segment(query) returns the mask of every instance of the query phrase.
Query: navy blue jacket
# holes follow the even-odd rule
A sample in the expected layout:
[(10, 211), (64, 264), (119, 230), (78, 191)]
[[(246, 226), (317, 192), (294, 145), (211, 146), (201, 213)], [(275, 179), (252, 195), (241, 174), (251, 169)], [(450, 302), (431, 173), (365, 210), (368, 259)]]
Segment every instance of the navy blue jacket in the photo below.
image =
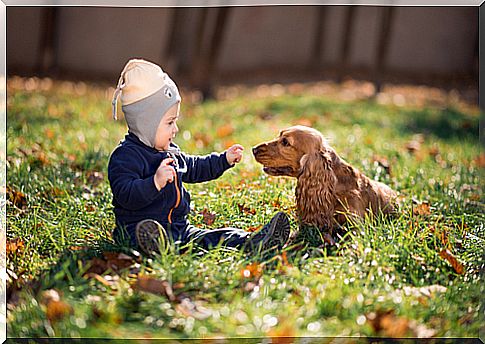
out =
[[(190, 195), (184, 187), (182, 182), (191, 183), (203, 182), (218, 178), (231, 166), (227, 161), (225, 153), (214, 153), (204, 156), (196, 156), (186, 155), (182, 153), (175, 155), (178, 164), (176, 180), (172, 183), (168, 183), (159, 192), (154, 183), (154, 176), (163, 159), (170, 157), (168, 152), (161, 152), (142, 143), (133, 133), (128, 133), (125, 138), (115, 149), (111, 155), (108, 167), (108, 177), (113, 195), (114, 211), (118, 228), (130, 227), (144, 219), (154, 219), (166, 227), (168, 223), (181, 229), (188, 225), (187, 216), (190, 210)], [(175, 145), (171, 144), (172, 148), (179, 148)], [(182, 171), (186, 165), (186, 172)]]

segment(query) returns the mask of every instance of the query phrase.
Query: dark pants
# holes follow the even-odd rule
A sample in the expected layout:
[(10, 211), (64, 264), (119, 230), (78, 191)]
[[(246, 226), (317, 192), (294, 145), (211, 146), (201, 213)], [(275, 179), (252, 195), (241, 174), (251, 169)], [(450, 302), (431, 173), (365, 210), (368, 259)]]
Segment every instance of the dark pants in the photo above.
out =
[[(203, 248), (208, 249), (218, 246), (220, 244), (227, 247), (239, 248), (243, 247), (251, 233), (238, 228), (206, 229), (202, 229), (186, 223), (172, 224), (162, 225), (165, 229), (169, 237), (171, 242), (183, 245), (192, 242), (202, 246)], [(138, 247), (138, 245), (135, 232), (136, 224), (126, 226), (124, 229), (118, 227), (114, 230), (113, 235), (114, 241), (120, 244), (128, 244), (132, 247)]]

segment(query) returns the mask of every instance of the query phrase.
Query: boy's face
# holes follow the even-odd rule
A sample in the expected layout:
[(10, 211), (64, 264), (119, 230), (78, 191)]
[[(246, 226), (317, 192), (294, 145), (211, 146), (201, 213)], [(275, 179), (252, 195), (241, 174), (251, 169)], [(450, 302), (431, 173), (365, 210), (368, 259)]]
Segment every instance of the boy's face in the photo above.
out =
[(156, 133), (155, 142), (154, 148), (160, 151), (167, 150), (174, 137), (175, 137), (179, 130), (176, 123), (179, 117), (180, 103), (177, 103), (170, 108), (164, 115), (161, 120)]

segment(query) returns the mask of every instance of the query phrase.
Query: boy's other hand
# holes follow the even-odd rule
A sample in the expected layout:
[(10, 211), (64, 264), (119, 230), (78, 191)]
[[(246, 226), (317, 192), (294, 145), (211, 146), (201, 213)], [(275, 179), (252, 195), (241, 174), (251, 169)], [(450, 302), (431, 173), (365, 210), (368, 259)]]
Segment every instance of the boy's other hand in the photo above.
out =
[(171, 183), (174, 181), (176, 172), (173, 166), (169, 165), (175, 161), (171, 158), (167, 158), (162, 161), (155, 174), (154, 178), (154, 182), (156, 187), (159, 191), (164, 187), (165, 187), (167, 183)]
[(227, 160), (230, 165), (235, 165), (233, 164), (238, 163), (242, 160), (243, 150), (244, 150), (243, 146), (239, 144), (235, 144), (230, 147), (226, 152), (226, 156)]

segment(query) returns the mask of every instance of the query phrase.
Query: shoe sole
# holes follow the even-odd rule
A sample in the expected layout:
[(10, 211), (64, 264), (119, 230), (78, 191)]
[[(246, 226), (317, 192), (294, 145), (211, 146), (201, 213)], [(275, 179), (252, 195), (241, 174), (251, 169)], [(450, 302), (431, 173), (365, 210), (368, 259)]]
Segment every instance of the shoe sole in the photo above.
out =
[(165, 251), (167, 247), (167, 239), (165, 235), (163, 227), (153, 220), (143, 220), (137, 224), (135, 231), (139, 247), (147, 254), (160, 253), (161, 249)]
[(268, 239), (262, 243), (261, 250), (266, 251), (274, 248), (281, 249), (289, 238), (290, 230), (290, 225), (288, 216), (282, 212), (278, 212), (270, 223), (268, 233)]

